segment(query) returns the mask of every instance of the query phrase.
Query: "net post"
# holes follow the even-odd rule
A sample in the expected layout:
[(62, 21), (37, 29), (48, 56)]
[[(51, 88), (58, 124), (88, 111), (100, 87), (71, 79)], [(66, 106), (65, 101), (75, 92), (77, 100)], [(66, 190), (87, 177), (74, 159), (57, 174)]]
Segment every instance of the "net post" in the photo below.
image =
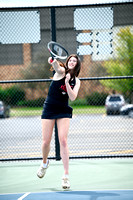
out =
[(52, 41), (56, 42), (56, 18), (55, 9), (53, 6), (51, 9), (51, 31), (52, 37)]
[(55, 120), (55, 151), (56, 157), (55, 155), (56, 159), (57, 160), (61, 160), (60, 153), (60, 146), (59, 142), (58, 133), (57, 123)]
[[(53, 6), (51, 9), (51, 29), (52, 41), (56, 42), (56, 18), (55, 9)], [(60, 146), (59, 142), (58, 133), (57, 123), (55, 120), (55, 154), (56, 160), (60, 160), (61, 159), (60, 154)], [(55, 73), (54, 71), (53, 73)]]

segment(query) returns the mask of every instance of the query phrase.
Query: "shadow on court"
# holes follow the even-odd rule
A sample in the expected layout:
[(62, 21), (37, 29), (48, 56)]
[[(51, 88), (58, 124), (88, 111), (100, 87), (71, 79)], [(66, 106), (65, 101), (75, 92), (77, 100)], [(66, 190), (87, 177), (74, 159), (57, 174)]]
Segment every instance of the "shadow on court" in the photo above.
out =
[(133, 199), (133, 159), (101, 159), (91, 160), (85, 159), (87, 160), (70, 160), (70, 175), (71, 189), (68, 191), (63, 191), (61, 187), (61, 180), (63, 173), (63, 167), (61, 161), (50, 161), (50, 166), (47, 171), (46, 175), (43, 179), (39, 179), (36, 175), (36, 172), (40, 164), (40, 161), (28, 162), (18, 162), (0, 163), (0, 200), (24, 200), (39, 200), (43, 199), (50, 200), (48, 199), (67, 200), (76, 200), (80, 199), (85, 200), (126, 200), (124, 199), (131, 200)]

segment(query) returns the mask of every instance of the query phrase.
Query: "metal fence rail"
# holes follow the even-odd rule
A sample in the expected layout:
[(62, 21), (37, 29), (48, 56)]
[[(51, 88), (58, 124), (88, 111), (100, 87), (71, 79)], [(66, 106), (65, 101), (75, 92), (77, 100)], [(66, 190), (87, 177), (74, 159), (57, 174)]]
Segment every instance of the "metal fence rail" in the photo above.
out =
[[(0, 139), (1, 143), (0, 152), (0, 161), (25, 160), (41, 159), (41, 115), (43, 103), (47, 95), (53, 72), (51, 72), (50, 67), (47, 61), (50, 55), (47, 49), (47, 44), (51, 39), (62, 44), (68, 50), (69, 54), (73, 53), (78, 54), (82, 62), (82, 66), (80, 74), (81, 86), (78, 97), (75, 101), (69, 103), (73, 108), (73, 119), (71, 120), (68, 140), (69, 144), (70, 159), (87, 158), (131, 157), (133, 157), (133, 120), (129, 114), (123, 116), (121, 112), (115, 113), (108, 113), (105, 104), (107, 95), (119, 95), (123, 96), (126, 104), (133, 104), (133, 56), (132, 52), (133, 46), (133, 5), (131, 2), (123, 3), (95, 5), (65, 6), (59, 7), (14, 8), (9, 9), (5, 8), (0, 9), (1, 24), (0, 51), (0, 118), (0, 132)], [(60, 159), (59, 147), (57, 137), (57, 128), (55, 127), (51, 145), (50, 159)], [(2, 114), (3, 108), (1, 103), (5, 103), (5, 113)]]
[[(28, 80), (6, 80), (0, 81), (0, 84), (16, 83), (29, 83), (44, 82), (50, 82), (53, 80), (51, 79), (35, 79), (31, 80), (32, 79)], [(86, 81), (91, 80), (106, 80), (121, 79), (132, 79), (133, 77), (133, 76), (114, 76), (116, 77), (112, 76), (114, 77), (90, 77), (78, 78), (82, 81), (84, 81), (88, 80)]]

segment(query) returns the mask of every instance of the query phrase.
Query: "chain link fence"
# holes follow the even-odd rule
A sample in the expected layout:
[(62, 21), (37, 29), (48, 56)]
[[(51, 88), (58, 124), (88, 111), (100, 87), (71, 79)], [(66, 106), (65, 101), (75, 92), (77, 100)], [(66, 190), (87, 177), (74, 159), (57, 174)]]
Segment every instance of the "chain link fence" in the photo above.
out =
[[(47, 49), (47, 43), (53, 39), (62, 44), (68, 50), (69, 54), (75, 53), (79, 55), (82, 63), (82, 68), (79, 76), (81, 81), (81, 86), (78, 97), (75, 101), (69, 103), (73, 108), (73, 118), (71, 121), (68, 139), (69, 143), (70, 158), (123, 157), (133, 157), (133, 65), (133, 3), (129, 3), (117, 4), (82, 6), (44, 7), (38, 8), (20, 8), (0, 9), (1, 25), (0, 48), (0, 134), (1, 147), (0, 150), (1, 161), (12, 160), (41, 159), (41, 115), (43, 104), (48, 92), (48, 90), (53, 74), (47, 61), (50, 55)], [(57, 159), (57, 148), (55, 140), (55, 134), (53, 134), (49, 158), (53, 159)], [(126, 110), (120, 108), (127, 104)]]

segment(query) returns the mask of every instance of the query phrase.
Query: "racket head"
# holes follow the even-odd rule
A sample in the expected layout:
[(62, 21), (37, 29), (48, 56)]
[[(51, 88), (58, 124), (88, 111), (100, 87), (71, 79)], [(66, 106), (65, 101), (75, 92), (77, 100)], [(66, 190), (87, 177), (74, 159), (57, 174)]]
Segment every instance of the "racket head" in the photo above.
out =
[(68, 56), (68, 52), (63, 46), (56, 42), (52, 41), (50, 41), (47, 46), (48, 49), (52, 57), (62, 59), (66, 59)]

